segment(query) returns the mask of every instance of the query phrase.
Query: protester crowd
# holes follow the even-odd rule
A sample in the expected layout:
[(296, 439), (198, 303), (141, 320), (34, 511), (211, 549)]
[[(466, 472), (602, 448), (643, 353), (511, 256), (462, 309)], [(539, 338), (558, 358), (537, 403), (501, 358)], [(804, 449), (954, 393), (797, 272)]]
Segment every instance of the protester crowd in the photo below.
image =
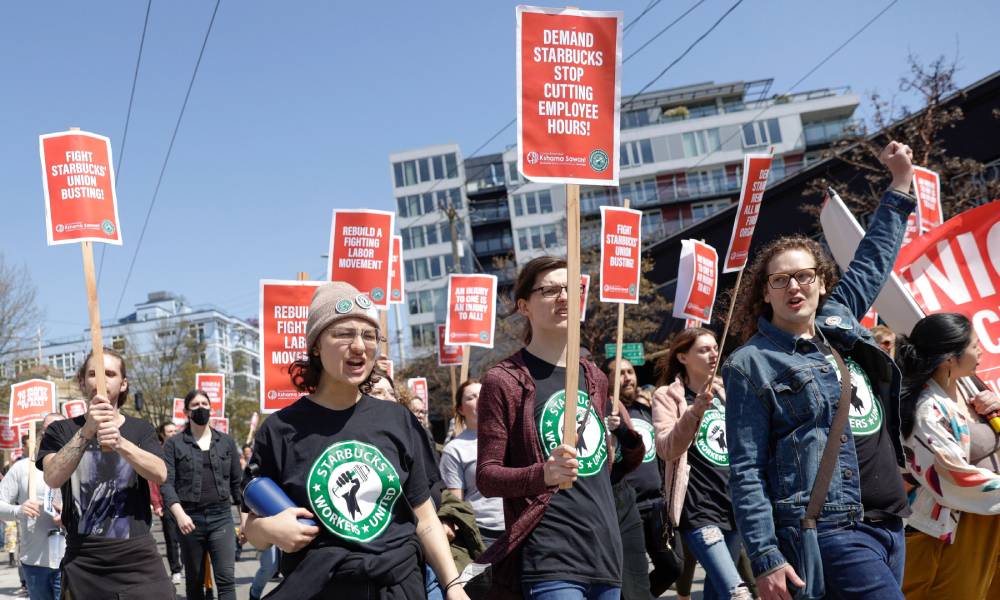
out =
[[(397, 389), (378, 350), (385, 334), (369, 300), (346, 282), (331, 282), (316, 288), (305, 329), (308, 352), (289, 372), (302, 398), (266, 418), (250, 447), (209, 426), (210, 402), (204, 391), (193, 390), (184, 398), (185, 426), (153, 425), (121, 412), (129, 393), (126, 359), (105, 347), (102, 364), (88, 356), (77, 376), (89, 410), (75, 419), (49, 414), (33, 459), (7, 465), (0, 486), (0, 519), (14, 524), (5, 541), (31, 599), (172, 598), (183, 577), (186, 598), (204, 598), (207, 568), (218, 599), (235, 598), (234, 562), (245, 542), (261, 551), (249, 597), (260, 598), (268, 581), (280, 574), (281, 582), (267, 598), (493, 598), (647, 600), (674, 588), (679, 598), (689, 598), (696, 563), (705, 569), (705, 599), (872, 598), (1000, 598), (1000, 454), (1000, 430), (987, 419), (1000, 411), (1000, 397), (975, 383), (979, 343), (968, 317), (948, 312), (927, 316), (906, 337), (881, 326), (869, 331), (860, 324), (891, 272), (915, 200), (909, 194), (913, 166), (909, 147), (892, 141), (879, 156), (893, 178), (850, 265), (840, 273), (817, 241), (801, 236), (781, 237), (755, 253), (736, 298), (729, 333), (737, 343), (727, 357), (714, 330), (698, 326), (675, 333), (657, 365), (657, 382), (641, 381), (629, 360), (567, 364), (567, 261), (544, 255), (524, 265), (513, 288), (514, 309), (525, 321), (524, 347), (476, 378), (460, 382), (452, 399), (454, 423), (442, 448), (431, 436), (425, 401)], [(567, 369), (578, 373), (576, 443), (562, 441)], [(265, 514), (248, 484), (267, 479), (289, 503)], [(167, 567), (150, 533), (153, 514), (162, 521)], [(103, 369), (108, 393), (97, 393), (96, 369)], [(28, 497), (30, 471), (39, 479), (34, 497)], [(611, 396), (615, 377), (620, 382), (618, 403)]]

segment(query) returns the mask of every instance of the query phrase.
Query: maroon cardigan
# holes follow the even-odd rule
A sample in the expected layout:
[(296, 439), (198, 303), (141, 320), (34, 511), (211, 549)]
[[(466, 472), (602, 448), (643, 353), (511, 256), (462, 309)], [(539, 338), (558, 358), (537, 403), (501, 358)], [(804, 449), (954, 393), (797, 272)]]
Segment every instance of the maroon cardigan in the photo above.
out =
[[(505, 532), (476, 562), (494, 564), (494, 580), (506, 590), (494, 585), (490, 597), (520, 596), (520, 547), (540, 521), (556, 488), (545, 484), (543, 471), (544, 459), (539, 442), (534, 416), (535, 383), (519, 351), (489, 370), (483, 379), (478, 404), (478, 441), (477, 488), (484, 496), (504, 498)], [(581, 358), (580, 363), (584, 368), (587, 390), (597, 414), (604, 419), (608, 403), (608, 379), (591, 361)], [(620, 416), (628, 429), (622, 443), (622, 461), (615, 470), (631, 471), (641, 463), (644, 453), (641, 437), (633, 429), (627, 411), (620, 411)], [(608, 461), (610, 471), (613, 461)]]

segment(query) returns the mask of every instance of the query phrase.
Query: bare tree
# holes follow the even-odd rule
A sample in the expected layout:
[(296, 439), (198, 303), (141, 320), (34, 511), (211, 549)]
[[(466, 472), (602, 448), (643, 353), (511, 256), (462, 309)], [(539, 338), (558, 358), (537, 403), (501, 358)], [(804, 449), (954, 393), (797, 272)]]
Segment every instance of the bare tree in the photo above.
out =
[(25, 265), (15, 266), (8, 263), (0, 251), (0, 357), (15, 348), (41, 320), (42, 314), (36, 303), (37, 290)]
[[(155, 424), (168, 420), (172, 417), (173, 401), (174, 397), (183, 397), (193, 386), (196, 373), (210, 367), (201, 363), (201, 358), (206, 346), (184, 320), (160, 324), (152, 334), (152, 343), (147, 347), (138, 347), (134, 339), (126, 339), (126, 351), (129, 369), (130, 391), (143, 393), (144, 405), (142, 417)], [(125, 410), (135, 413), (135, 403), (130, 403)]]

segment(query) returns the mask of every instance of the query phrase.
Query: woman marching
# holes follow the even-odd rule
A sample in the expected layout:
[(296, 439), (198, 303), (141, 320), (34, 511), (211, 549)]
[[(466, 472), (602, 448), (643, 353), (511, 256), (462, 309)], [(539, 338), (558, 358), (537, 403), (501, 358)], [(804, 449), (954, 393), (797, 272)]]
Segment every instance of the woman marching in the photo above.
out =
[[(566, 260), (541, 256), (527, 263), (519, 275), (513, 289), (518, 312), (527, 319), (526, 347), (495, 366), (485, 375), (478, 403), (478, 488), (485, 496), (502, 496), (507, 530), (478, 561), (494, 563), (494, 594), (505, 592), (531, 599), (618, 599), (621, 585), (622, 549), (612, 488), (604, 419), (608, 409), (607, 378), (593, 362), (582, 358), (578, 365), (567, 365), (567, 286), (580, 284), (567, 281)], [(580, 369), (577, 415), (580, 433), (576, 447), (561, 443), (566, 368)], [(629, 428), (627, 412), (616, 426), (625, 471), (640, 464), (644, 453), (641, 437)], [(557, 489), (562, 483), (572, 483), (570, 489)]]
[(750, 599), (751, 594), (737, 569), (741, 545), (730, 502), (728, 445), (725, 424), (725, 391), (718, 376), (711, 384), (711, 393), (705, 393), (719, 356), (719, 349), (715, 336), (709, 329), (687, 328), (673, 337), (668, 355), (662, 360), (660, 386), (653, 395), (653, 417), (657, 452), (666, 465), (664, 478), (671, 523), (682, 534), (684, 544), (706, 570), (704, 599)]
[(902, 590), (908, 600), (917, 600), (948, 597), (985, 600), (995, 575), (1000, 551), (1000, 470), (997, 454), (1000, 437), (980, 416), (1000, 410), (1000, 401), (994, 391), (962, 394), (959, 379), (974, 376), (980, 357), (979, 341), (968, 318), (956, 313), (941, 313), (922, 318), (914, 327), (909, 338), (897, 342), (897, 360), (904, 377), (901, 399), (901, 425), (908, 472), (918, 485), (910, 494), (911, 510), (906, 537), (906, 565)]
[[(377, 315), (369, 298), (347, 283), (334, 282), (318, 287), (310, 307), (306, 331), (308, 356), (291, 367), (293, 384), (307, 395), (269, 417), (257, 435), (248, 474), (271, 478), (296, 505), (270, 517), (249, 516), (246, 527), (247, 538), (259, 549), (275, 544), (283, 551), (280, 568), (286, 579), (269, 597), (273, 599), (334, 598), (375, 598), (415, 600), (426, 597), (423, 559), (433, 568), (449, 600), (465, 599), (443, 529), (430, 499), (425, 466), (424, 435), (418, 422), (405, 407), (362, 394), (358, 388), (370, 378), (380, 337)], [(317, 526), (304, 524), (297, 519), (316, 519)]]
[(191, 390), (184, 399), (184, 411), (189, 423), (181, 432), (170, 437), (163, 446), (168, 473), (167, 481), (161, 488), (164, 505), (173, 517), (181, 533), (180, 544), (185, 570), (186, 596), (193, 600), (204, 598), (205, 553), (210, 557), (220, 600), (236, 599), (234, 573), (235, 551), (234, 525), (230, 506), (242, 503), (240, 453), (234, 440), (226, 434), (209, 427), (210, 399), (201, 390)]

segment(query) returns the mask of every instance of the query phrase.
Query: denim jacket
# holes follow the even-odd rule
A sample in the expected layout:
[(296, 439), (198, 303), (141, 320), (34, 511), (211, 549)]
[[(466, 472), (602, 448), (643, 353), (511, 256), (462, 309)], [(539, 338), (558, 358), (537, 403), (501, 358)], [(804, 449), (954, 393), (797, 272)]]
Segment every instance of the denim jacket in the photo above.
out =
[[(840, 387), (837, 372), (812, 340), (789, 334), (761, 317), (757, 333), (731, 355), (722, 369), (727, 395), (727, 427), (730, 446), (730, 483), (734, 513), (756, 576), (765, 574), (787, 562), (777, 543), (797, 531), (806, 508), (839, 399)], [(850, 352), (871, 376), (874, 390), (883, 404), (898, 464), (904, 465), (899, 432), (899, 407), (900, 373), (894, 362), (875, 344), (870, 332), (859, 324), (890, 275), (904, 234), (907, 217), (916, 205), (912, 196), (891, 190), (885, 193), (847, 271), (817, 311), (815, 322), (819, 333), (840, 353)], [(819, 519), (821, 528), (862, 519), (858, 460), (849, 426), (843, 435), (837, 463)]]
[[(182, 431), (168, 440), (164, 445), (164, 457), (168, 471), (167, 480), (161, 487), (165, 509), (176, 503), (180, 503), (186, 508), (199, 504), (202, 492), (202, 471), (203, 465), (201, 451), (189, 428), (185, 427)], [(209, 455), (218, 494), (223, 499), (228, 498), (231, 503), (238, 505), (242, 502), (241, 484), (242, 480), (242, 469), (240, 463), (240, 452), (233, 438), (212, 428)]]

